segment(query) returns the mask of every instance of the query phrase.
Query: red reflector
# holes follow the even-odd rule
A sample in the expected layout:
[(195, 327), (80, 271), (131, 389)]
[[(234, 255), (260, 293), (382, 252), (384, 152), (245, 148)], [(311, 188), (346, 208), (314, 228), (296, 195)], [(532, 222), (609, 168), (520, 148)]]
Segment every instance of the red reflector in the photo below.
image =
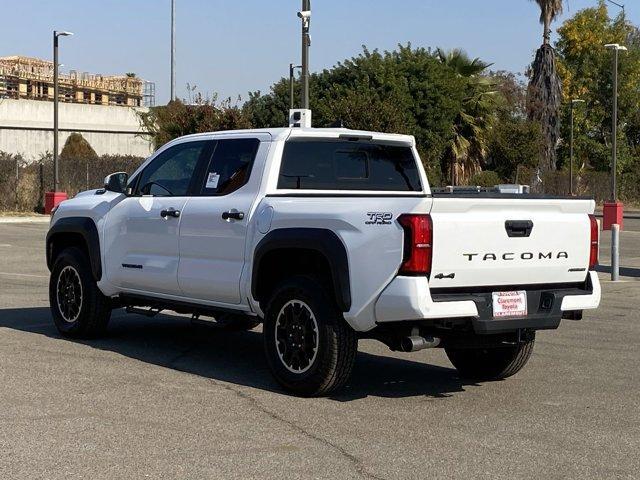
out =
[(431, 271), (432, 260), (433, 240), (433, 227), (430, 215), (422, 214), (403, 214), (398, 219), (399, 224), (404, 228), (404, 251), (403, 262), (400, 268), (399, 274), (404, 275), (429, 275)]
[(590, 221), (590, 249), (589, 270), (595, 270), (595, 268), (598, 264), (599, 260), (599, 228), (597, 220), (594, 215), (589, 215)]

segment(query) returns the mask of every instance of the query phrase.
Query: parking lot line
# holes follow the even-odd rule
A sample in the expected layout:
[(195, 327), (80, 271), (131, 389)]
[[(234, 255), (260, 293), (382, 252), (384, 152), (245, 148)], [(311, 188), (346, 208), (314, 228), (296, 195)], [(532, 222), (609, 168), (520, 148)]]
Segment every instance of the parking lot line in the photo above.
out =
[(0, 272), (0, 275), (11, 276), (25, 277), (38, 278), (49, 278), (48, 276), (42, 275), (26, 274), (7, 272)]

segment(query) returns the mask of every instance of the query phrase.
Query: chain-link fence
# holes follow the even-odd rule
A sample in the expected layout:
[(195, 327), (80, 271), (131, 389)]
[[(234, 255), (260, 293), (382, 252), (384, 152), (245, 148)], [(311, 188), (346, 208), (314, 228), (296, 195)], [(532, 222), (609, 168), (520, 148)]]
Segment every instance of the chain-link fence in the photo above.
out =
[[(595, 199), (598, 204), (611, 200), (612, 195), (611, 176), (609, 172), (601, 172), (592, 171), (574, 173), (573, 182), (573, 195), (591, 197)], [(553, 195), (566, 196), (570, 194), (570, 176), (568, 171), (554, 171), (538, 174), (533, 171), (524, 171), (519, 174), (519, 183), (531, 185), (533, 191)], [(640, 172), (620, 174), (617, 179), (617, 192), (619, 200), (632, 205), (640, 205)]]
[[(48, 155), (35, 162), (28, 163), (20, 156), (0, 152), (0, 211), (41, 211), (45, 192), (53, 189), (53, 165), (52, 156)], [(71, 197), (81, 191), (101, 187), (105, 176), (113, 172), (124, 171), (130, 174), (143, 162), (143, 158), (131, 156), (113, 156), (107, 155), (89, 159), (59, 159), (59, 167), (60, 189)], [(554, 195), (570, 195), (569, 173), (564, 171), (548, 172), (539, 175), (535, 172), (522, 169), (518, 174), (518, 183), (531, 185), (534, 191)], [(599, 204), (611, 198), (611, 178), (609, 172), (579, 172), (574, 174), (573, 189), (574, 195), (593, 197)], [(618, 196), (623, 202), (634, 205), (640, 205), (640, 172), (623, 174), (618, 177)]]
[[(28, 163), (18, 155), (5, 154), (0, 152), (0, 211), (13, 211), (34, 212), (43, 211), (44, 193), (53, 189), (53, 160), (51, 155), (44, 156), (39, 161)], [(71, 197), (84, 190), (102, 187), (105, 175), (120, 171), (124, 171), (130, 174), (144, 161), (142, 157), (106, 155), (101, 157), (86, 159), (59, 159), (59, 168), (60, 190), (66, 192)]]

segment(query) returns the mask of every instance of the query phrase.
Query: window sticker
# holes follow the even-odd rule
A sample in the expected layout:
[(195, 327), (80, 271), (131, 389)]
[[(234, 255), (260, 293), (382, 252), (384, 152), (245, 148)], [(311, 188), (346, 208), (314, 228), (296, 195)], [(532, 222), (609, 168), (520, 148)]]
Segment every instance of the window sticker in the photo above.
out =
[(215, 172), (211, 172), (208, 176), (206, 184), (206, 188), (209, 189), (217, 189), (220, 177), (220, 175), (219, 174)]

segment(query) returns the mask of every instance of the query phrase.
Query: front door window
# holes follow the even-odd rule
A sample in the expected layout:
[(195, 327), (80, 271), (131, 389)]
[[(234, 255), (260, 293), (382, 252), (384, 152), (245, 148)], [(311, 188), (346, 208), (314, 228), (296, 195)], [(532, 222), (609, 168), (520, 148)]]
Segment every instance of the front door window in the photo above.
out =
[(205, 149), (207, 142), (201, 141), (199, 142), (191, 142), (177, 145), (161, 153), (143, 171), (139, 182), (138, 193), (142, 195), (180, 197), (187, 196), (190, 189), (195, 170), (199, 159)]

